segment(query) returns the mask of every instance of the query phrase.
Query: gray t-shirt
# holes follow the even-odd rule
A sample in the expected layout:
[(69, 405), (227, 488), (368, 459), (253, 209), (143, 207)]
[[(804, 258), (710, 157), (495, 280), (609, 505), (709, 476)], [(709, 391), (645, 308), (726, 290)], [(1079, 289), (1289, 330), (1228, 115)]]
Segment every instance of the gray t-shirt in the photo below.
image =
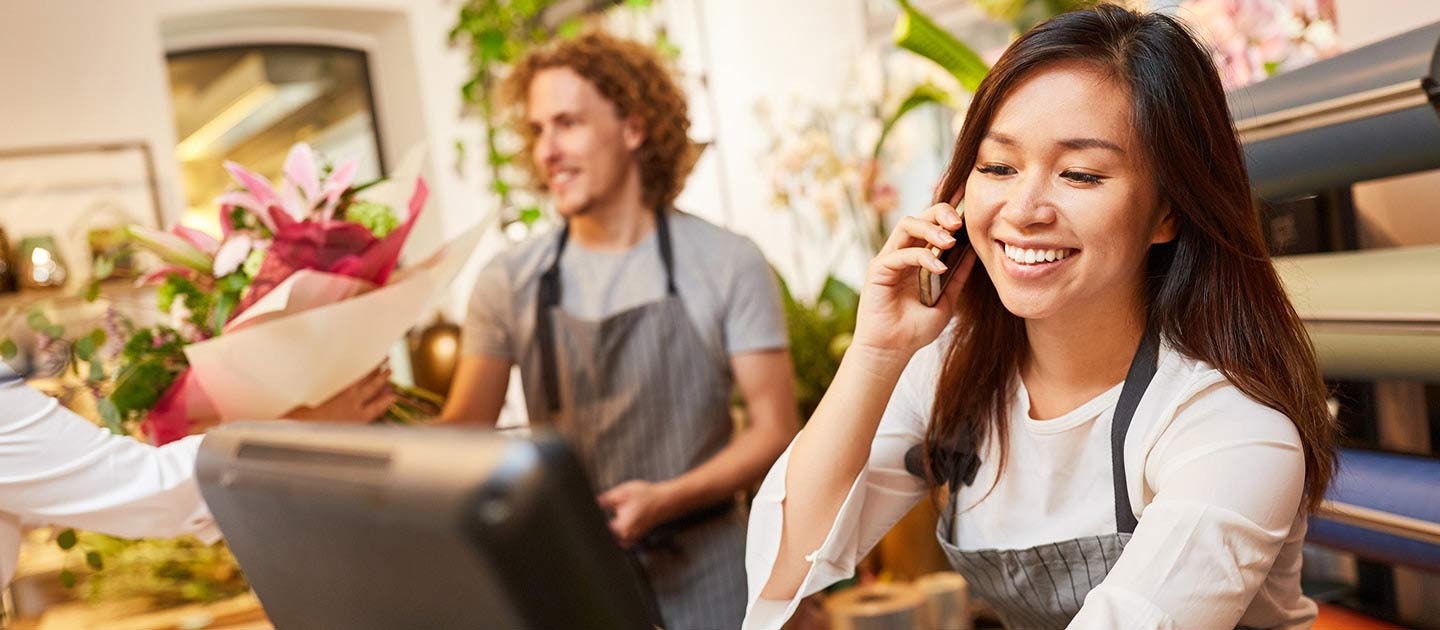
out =
[[(699, 335), (720, 360), (742, 353), (785, 348), (789, 343), (777, 280), (757, 246), (749, 239), (687, 214), (672, 211), (668, 216), (677, 292)], [(548, 230), (500, 253), (482, 270), (470, 297), (468, 312), (462, 331), (462, 346), (465, 356), (485, 355), (518, 361), (534, 339), (538, 279), (552, 262), (558, 241), (558, 230)], [(561, 259), (562, 309), (573, 317), (598, 320), (636, 306), (662, 300), (666, 292), (664, 268), (660, 258), (655, 230), (625, 252), (600, 252), (586, 249), (571, 239)]]

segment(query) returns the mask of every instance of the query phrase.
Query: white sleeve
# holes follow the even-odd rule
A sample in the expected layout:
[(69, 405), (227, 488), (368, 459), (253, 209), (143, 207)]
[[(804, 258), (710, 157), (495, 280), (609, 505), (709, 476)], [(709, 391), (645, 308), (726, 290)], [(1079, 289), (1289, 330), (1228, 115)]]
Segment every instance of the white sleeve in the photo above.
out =
[(772, 467), (757, 494), (751, 507), (746, 552), (749, 601), (743, 628), (748, 630), (777, 629), (793, 614), (800, 600), (852, 575), (857, 562), (928, 492), (924, 481), (905, 471), (904, 455), (913, 446), (923, 441), (934, 393), (940, 352), (932, 346), (916, 354), (900, 379), (879, 424), (866, 467), (859, 473), (820, 548), (805, 556), (813, 565), (790, 601), (760, 600), (760, 591), (768, 581), (778, 552), (783, 524), (782, 508), (790, 452), (788, 448)]
[(1176, 410), (1173, 420), (1146, 459), (1144, 477), (1155, 496), (1142, 512), (1136, 531), (1107, 578), (1088, 595), (1069, 628), (1201, 629), (1235, 627), (1263, 583), (1297, 520), (1303, 491), (1305, 466), (1299, 434), (1289, 418), (1248, 398), (1225, 380), (1202, 389)]
[(0, 367), (0, 465), (0, 510), (30, 520), (96, 531), (124, 537), (165, 537), (191, 533), (210, 543), (221, 537), (200, 495), (194, 479), (194, 463), (201, 436), (194, 436), (157, 448), (124, 436), (116, 436), (58, 405), (55, 400), (31, 388)]

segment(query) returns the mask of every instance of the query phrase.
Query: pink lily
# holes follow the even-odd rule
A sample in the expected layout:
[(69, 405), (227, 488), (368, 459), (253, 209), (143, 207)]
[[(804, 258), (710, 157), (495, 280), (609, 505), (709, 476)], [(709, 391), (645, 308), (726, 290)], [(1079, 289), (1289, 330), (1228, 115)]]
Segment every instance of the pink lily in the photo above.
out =
[(357, 160), (349, 160), (336, 167), (325, 183), (321, 195), (323, 199), (321, 210), (322, 220), (327, 221), (331, 220), (342, 194), (351, 186), (358, 164)]
[(169, 233), (137, 225), (131, 225), (126, 228), (127, 232), (137, 243), (161, 257), (164, 261), (189, 269), (209, 274), (214, 266), (213, 253), (217, 247), (213, 238), (200, 232), (176, 224)]
[(238, 269), (249, 255), (255, 241), (250, 235), (243, 233), (233, 233), (217, 249), (214, 256), (213, 269), (213, 275), (218, 278), (231, 274)]
[(243, 208), (251, 212), (269, 229), (273, 231), (274, 226), (268, 215), (268, 208), (273, 205), (278, 205), (282, 202), (268, 181), (236, 163), (228, 161), (223, 166), (241, 186), (241, 190), (224, 193), (217, 200), (225, 214), (222, 218), (221, 226), (228, 226), (228, 213), (225, 206)]
[(343, 163), (331, 172), (324, 182), (320, 181), (314, 153), (307, 143), (298, 143), (290, 150), (285, 162), (281, 196), (285, 210), (294, 220), (304, 220), (317, 210), (322, 221), (330, 221), (342, 193), (351, 186), (358, 162), (352, 160)]
[(284, 163), (281, 190), (282, 207), (291, 218), (298, 221), (306, 220), (314, 206), (320, 191), (320, 186), (313, 152), (308, 144), (302, 142), (294, 145), (290, 150)]

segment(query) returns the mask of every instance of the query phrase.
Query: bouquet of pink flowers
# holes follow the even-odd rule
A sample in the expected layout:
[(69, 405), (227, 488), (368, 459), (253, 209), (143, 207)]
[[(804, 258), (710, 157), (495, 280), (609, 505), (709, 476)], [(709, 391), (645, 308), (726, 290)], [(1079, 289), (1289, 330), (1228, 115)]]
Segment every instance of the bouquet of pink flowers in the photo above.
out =
[[(111, 380), (99, 393), (98, 411), (113, 430), (137, 422), (153, 441), (163, 444), (188, 434), (195, 419), (274, 418), (298, 406), (318, 404), (379, 365), (391, 345), (433, 305), (474, 242), (448, 246), (401, 277), (395, 273), (399, 255), (428, 195), (425, 181), (418, 176), (418, 152), (389, 180), (354, 185), (355, 162), (325, 166), (303, 142), (290, 150), (279, 187), (234, 162), (224, 164), (238, 186), (218, 199), (222, 239), (179, 225), (166, 232), (137, 227), (128, 228), (139, 244), (158, 255), (164, 264), (141, 280), (159, 285), (159, 308), (170, 316), (171, 324), (138, 328), (112, 323), (76, 343), (76, 358), (91, 362), (91, 379)], [(99, 364), (98, 348), (117, 336), (126, 342), (115, 352), (118, 365), (109, 376)]]

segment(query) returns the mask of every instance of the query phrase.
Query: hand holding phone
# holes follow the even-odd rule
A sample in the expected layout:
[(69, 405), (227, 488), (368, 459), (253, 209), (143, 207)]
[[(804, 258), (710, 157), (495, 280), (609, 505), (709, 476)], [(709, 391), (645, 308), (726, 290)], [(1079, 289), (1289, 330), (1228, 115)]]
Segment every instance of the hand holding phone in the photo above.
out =
[[(931, 245), (930, 250), (946, 266), (946, 271), (936, 274), (922, 267), (918, 272), (919, 288), (919, 300), (926, 306), (935, 306), (943, 295), (946, 287), (952, 279), (964, 256), (971, 246), (966, 229), (962, 226), (952, 233), (956, 243), (947, 250)], [(963, 206), (956, 205), (956, 211), (963, 221)]]

